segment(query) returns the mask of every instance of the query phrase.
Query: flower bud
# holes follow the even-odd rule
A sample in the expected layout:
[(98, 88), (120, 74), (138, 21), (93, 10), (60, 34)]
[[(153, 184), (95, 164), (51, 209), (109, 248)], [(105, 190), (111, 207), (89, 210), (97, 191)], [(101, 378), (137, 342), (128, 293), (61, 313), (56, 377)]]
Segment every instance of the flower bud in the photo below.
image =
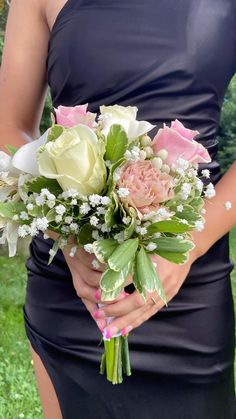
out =
[(140, 158), (141, 160), (145, 160), (147, 156), (146, 151), (142, 150), (140, 152)]
[(166, 160), (168, 156), (168, 151), (164, 149), (162, 149), (155, 155), (161, 158), (162, 160)]
[(149, 146), (148, 146), (144, 148), (144, 150), (146, 153), (147, 158), (154, 156), (153, 155), (153, 149)]
[(162, 172), (164, 172), (168, 174), (170, 173), (170, 168), (167, 164), (163, 164), (162, 168)]
[(152, 142), (151, 138), (147, 135), (145, 134), (146, 135), (142, 136), (141, 140), (141, 144), (143, 147), (150, 146)]
[(161, 168), (163, 164), (162, 159), (159, 157), (154, 157), (152, 161), (153, 165), (158, 169), (162, 169)]

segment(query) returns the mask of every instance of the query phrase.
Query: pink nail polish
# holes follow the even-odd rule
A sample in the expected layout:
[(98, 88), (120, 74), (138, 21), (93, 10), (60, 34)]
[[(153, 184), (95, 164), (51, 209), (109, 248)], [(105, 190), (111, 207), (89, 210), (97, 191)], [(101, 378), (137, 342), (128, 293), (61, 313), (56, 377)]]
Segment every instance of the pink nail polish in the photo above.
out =
[(101, 298), (101, 290), (99, 289), (97, 289), (95, 293), (95, 298), (98, 300), (102, 299)]
[(109, 339), (113, 337), (113, 334), (114, 336), (117, 332), (118, 334), (118, 328), (113, 326), (114, 327), (112, 327), (106, 331), (106, 338)]
[(93, 317), (96, 319), (100, 319), (107, 316), (105, 314), (104, 311), (100, 310), (99, 310), (95, 310), (93, 313)]
[(130, 324), (129, 326), (128, 326), (123, 329), (122, 330), (121, 334), (123, 335), (121, 336), (124, 336), (130, 332), (133, 328)]

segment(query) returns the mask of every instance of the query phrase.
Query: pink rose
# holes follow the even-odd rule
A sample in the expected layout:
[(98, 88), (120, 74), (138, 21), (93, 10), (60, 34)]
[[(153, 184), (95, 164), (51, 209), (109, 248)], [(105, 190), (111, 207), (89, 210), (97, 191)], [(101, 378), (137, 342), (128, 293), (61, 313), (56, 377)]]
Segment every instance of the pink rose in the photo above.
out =
[(127, 206), (135, 207), (140, 217), (140, 213), (143, 214), (148, 212), (157, 210), (160, 206), (159, 204), (173, 198), (174, 194), (173, 189), (174, 183), (172, 177), (166, 173), (163, 173), (153, 165), (151, 161), (147, 160), (145, 161), (141, 161), (130, 163), (122, 168), (120, 173), (120, 177), (117, 183), (118, 183), (119, 188), (128, 188), (129, 192), (129, 196), (120, 199)]
[(165, 149), (168, 153), (168, 157), (165, 161), (166, 164), (170, 165), (176, 161), (179, 157), (183, 158), (188, 161), (194, 163), (207, 163), (211, 161), (211, 158), (207, 150), (204, 146), (193, 139), (200, 132), (185, 128), (183, 124), (180, 121), (176, 120), (171, 122), (171, 127), (169, 127), (164, 124), (164, 128), (158, 130), (158, 131), (152, 142), (152, 146), (154, 154), (157, 154), (161, 149)]
[(96, 115), (96, 114), (88, 112), (87, 113), (87, 108), (88, 104), (83, 104), (85, 105), (79, 105), (74, 107), (70, 107), (60, 106), (56, 109), (55, 107), (56, 119), (57, 124), (61, 125), (67, 128), (69, 128), (79, 124), (82, 124), (87, 126), (91, 128), (93, 128), (97, 125), (95, 121)]

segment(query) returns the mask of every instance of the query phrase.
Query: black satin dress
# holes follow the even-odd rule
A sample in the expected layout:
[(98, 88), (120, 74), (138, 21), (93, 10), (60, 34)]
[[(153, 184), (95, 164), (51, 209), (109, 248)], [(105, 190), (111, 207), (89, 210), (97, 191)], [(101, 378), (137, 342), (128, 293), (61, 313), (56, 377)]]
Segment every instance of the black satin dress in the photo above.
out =
[[(234, 377), (233, 370), (235, 339), (234, 314), (230, 276), (233, 266), (229, 257), (228, 234), (211, 247), (207, 253), (196, 261), (180, 290), (170, 303), (149, 320), (130, 333), (130, 351), (133, 373), (120, 385), (114, 386), (98, 373), (102, 348), (100, 344), (101, 333), (74, 290), (71, 277), (62, 253), (58, 254), (52, 265), (47, 266), (48, 253), (53, 241), (38, 237), (33, 240), (27, 265), (28, 271), (27, 293), (24, 308), (25, 324), (27, 335), (43, 362), (51, 378), (56, 391), (64, 419), (121, 419), (233, 419)], [(46, 70), (54, 105), (72, 106), (89, 102), (89, 111), (98, 112), (101, 104), (133, 105), (139, 108), (138, 119), (143, 119), (157, 125), (152, 134), (164, 123), (177, 118), (188, 127), (201, 131), (198, 140), (208, 148), (213, 160), (207, 167), (211, 170), (211, 180), (216, 184), (221, 175), (216, 155), (217, 149), (216, 134), (223, 97), (230, 80), (236, 70), (236, 0), (68, 0), (56, 19), (49, 42)]]

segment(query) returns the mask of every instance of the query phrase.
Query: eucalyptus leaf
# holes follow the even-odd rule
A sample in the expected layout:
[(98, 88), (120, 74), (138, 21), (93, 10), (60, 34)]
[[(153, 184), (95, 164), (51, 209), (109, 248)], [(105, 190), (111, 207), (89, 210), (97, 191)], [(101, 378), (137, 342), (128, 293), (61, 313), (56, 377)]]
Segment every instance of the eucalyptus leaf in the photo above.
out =
[(118, 246), (109, 258), (108, 260), (108, 264), (111, 269), (115, 271), (119, 271), (123, 269), (134, 257), (137, 250), (139, 243), (139, 239), (137, 238), (133, 238), (135, 239), (129, 239), (125, 241), (119, 245)]
[(114, 251), (117, 248), (118, 244), (116, 240), (112, 238), (108, 239), (99, 240), (94, 242), (93, 241), (93, 246), (95, 255), (100, 262), (102, 263), (106, 263), (108, 260), (108, 259)]
[(118, 161), (121, 157), (123, 157), (128, 145), (128, 138), (126, 133), (124, 129), (121, 125), (117, 124), (113, 124), (111, 127), (107, 137), (106, 151), (105, 156), (105, 160), (110, 160), (108, 161), (114, 162)]
[(136, 254), (134, 266), (135, 278), (137, 286), (151, 293), (157, 291), (160, 297), (164, 302), (167, 306), (167, 301), (162, 284), (157, 274), (156, 270), (150, 257), (142, 246), (141, 246), (140, 250)]

